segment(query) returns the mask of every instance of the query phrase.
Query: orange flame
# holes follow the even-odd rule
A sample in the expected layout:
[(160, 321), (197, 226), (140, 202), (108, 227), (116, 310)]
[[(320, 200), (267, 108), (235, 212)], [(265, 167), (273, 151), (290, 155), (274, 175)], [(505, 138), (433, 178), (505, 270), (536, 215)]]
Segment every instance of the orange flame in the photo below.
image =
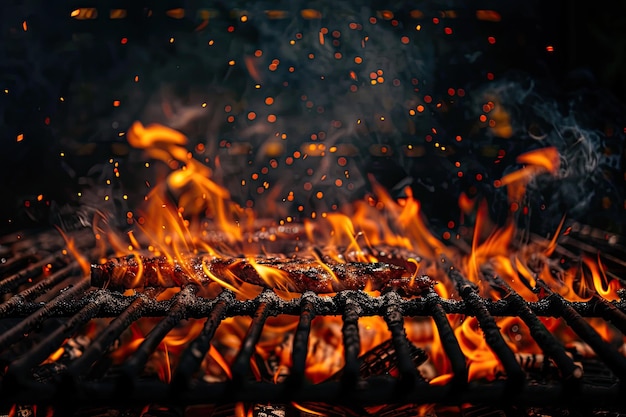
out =
[(74, 239), (66, 235), (61, 229), (57, 228), (57, 229), (63, 238), (66, 243), (66, 247), (68, 252), (76, 259), (83, 274), (83, 276), (89, 276), (90, 272), (90, 263), (77, 248)]
[[(488, 264), (491, 259), (501, 259), (510, 253), (510, 245), (515, 233), (515, 228), (513, 222), (502, 228), (497, 228), (488, 222), (487, 208), (485, 204), (481, 204), (477, 213), (474, 232), (472, 240), (472, 249), (470, 254), (465, 261), (467, 273), (467, 278), (471, 281), (477, 283), (481, 282), (481, 275), (480, 266)], [(481, 243), (480, 238), (487, 234), (487, 238)]]
[[(240, 219), (245, 217), (244, 210), (233, 202), (228, 191), (210, 179), (212, 173), (211, 169), (191, 157), (186, 148), (187, 138), (179, 132), (161, 125), (153, 125), (146, 127), (136, 121), (127, 132), (128, 142), (133, 146), (145, 150), (149, 156), (169, 164), (175, 161), (183, 165), (168, 175), (165, 181), (153, 189), (146, 199), (151, 202), (144, 216), (146, 223), (139, 228), (150, 237), (149, 241), (162, 245), (154, 250), (177, 259), (181, 253), (193, 252), (200, 247), (207, 252), (213, 252), (211, 247), (200, 242), (201, 233), (192, 233), (190, 222), (185, 216), (200, 216), (211, 219), (228, 243), (242, 242), (243, 238)], [(177, 201), (173, 202), (169, 197), (170, 193), (177, 195)]]
[[(433, 289), (443, 298), (459, 297), (436, 261), (442, 254), (454, 260), (462, 274), (475, 283), (491, 298), (498, 299), (500, 294), (485, 283), (485, 267), (489, 267), (513, 289), (528, 300), (537, 300), (537, 295), (532, 291), (539, 277), (555, 291), (570, 300), (581, 300), (592, 296), (592, 292), (609, 299), (617, 299), (618, 281), (608, 279), (601, 261), (584, 260), (585, 271), (578, 267), (555, 274), (548, 263), (557, 246), (564, 219), (551, 240), (538, 248), (517, 249), (514, 241), (517, 231), (512, 220), (500, 228), (490, 222), (486, 205), (461, 194), (459, 204), (465, 217), (475, 220), (471, 246), (459, 240), (459, 248), (448, 246), (432, 234), (421, 213), (420, 203), (406, 187), (404, 199), (394, 200), (380, 184), (373, 182), (373, 195), (333, 213), (324, 213), (304, 223), (308, 246), (298, 246), (300, 256), (313, 259), (333, 277), (338, 278), (323, 260), (331, 259), (337, 262), (375, 262), (388, 259), (402, 263), (411, 273), (412, 281), (424, 272), (442, 283)], [(280, 296), (289, 297), (289, 274), (279, 269), (259, 262), (258, 256), (264, 249), (251, 238), (255, 221), (254, 212), (241, 207), (232, 200), (228, 191), (212, 180), (213, 170), (194, 158), (186, 148), (188, 140), (181, 132), (159, 125), (144, 126), (136, 121), (127, 133), (129, 143), (169, 167), (170, 171), (146, 196), (146, 204), (136, 222), (136, 231), (124, 234), (113, 234), (105, 218), (94, 224), (94, 231), (101, 246), (106, 242), (119, 254), (138, 256), (148, 253), (165, 257), (184, 269), (189, 267), (189, 256), (207, 254), (212, 257), (238, 256), (255, 270), (266, 286), (277, 290)], [(305, 376), (315, 383), (327, 380), (344, 367), (341, 317), (325, 317), (313, 319), (306, 361)], [(475, 318), (448, 315), (469, 366), (469, 379), (496, 379), (503, 371), (502, 366), (487, 344)], [(231, 378), (230, 366), (244, 339), (251, 322), (250, 316), (225, 319), (218, 328), (203, 364), (204, 371), (216, 378)], [(292, 337), (298, 318), (280, 316), (268, 319), (255, 352), (256, 357), (265, 360), (275, 358), (278, 364), (268, 377), (278, 383), (291, 367)], [(501, 178), (500, 184), (506, 186), (510, 201), (519, 201), (531, 179), (546, 173), (557, 175), (559, 168), (559, 154), (555, 148), (543, 148), (520, 155), (517, 160), (524, 167)], [(411, 341), (428, 349), (438, 373), (429, 383), (442, 385), (451, 379), (451, 367), (439, 339), (438, 329), (431, 320), (406, 319), (405, 329)], [(168, 382), (182, 349), (201, 332), (202, 321), (190, 320), (167, 335), (153, 356), (153, 371)], [(235, 273), (240, 264), (235, 263), (216, 276), (205, 262), (201, 269), (216, 285), (234, 291), (238, 297), (251, 298), (259, 295), (260, 289), (243, 281)], [(506, 341), (515, 352), (529, 353), (538, 351), (523, 322), (516, 318), (501, 318), (498, 322)], [(362, 355), (391, 337), (385, 321), (381, 317), (362, 317), (358, 321)], [(111, 355), (114, 361), (120, 361), (137, 349), (148, 332), (138, 326), (131, 326), (130, 340)], [(245, 59), (249, 71), (255, 77), (258, 64), (256, 58)], [(268, 378), (254, 360), (252, 370), (257, 379)], [(253, 412), (240, 404), (235, 414), (243, 416)], [(561, 328), (559, 323), (545, 321), (551, 330)], [(189, 276), (195, 276), (194, 270), (187, 270)], [(136, 279), (141, 280), (141, 268)]]
[(478, 325), (478, 320), (474, 317), (470, 317), (465, 319), (461, 325), (455, 329), (455, 335), (459, 341), (459, 344), (468, 361), (468, 372), (470, 380), (483, 379), (494, 380), (502, 371), (500, 362), (487, 344), (484, 336)]
[(595, 292), (605, 299), (618, 301), (621, 298), (617, 292), (621, 287), (617, 280), (609, 280), (605, 273), (605, 269), (598, 254), (597, 263), (588, 257), (583, 257), (583, 262), (587, 267), (591, 274), (591, 278)]
[(524, 164), (524, 167), (501, 178), (500, 183), (501, 186), (507, 186), (508, 195), (511, 202), (520, 201), (525, 193), (526, 186), (532, 179), (541, 174), (546, 173), (557, 174), (560, 166), (560, 156), (556, 147), (547, 147), (528, 152), (521, 155), (516, 159), (517, 163)]

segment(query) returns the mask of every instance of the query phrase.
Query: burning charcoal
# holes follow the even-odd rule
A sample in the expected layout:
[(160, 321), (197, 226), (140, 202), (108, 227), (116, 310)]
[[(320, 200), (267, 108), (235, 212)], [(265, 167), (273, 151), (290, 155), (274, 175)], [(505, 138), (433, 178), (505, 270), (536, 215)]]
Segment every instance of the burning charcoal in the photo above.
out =
[[(517, 361), (523, 369), (538, 378), (543, 379), (550, 376), (558, 376), (559, 374), (558, 369), (553, 361), (549, 358), (542, 354), (524, 353), (516, 353), (515, 357)], [(574, 362), (574, 364), (580, 368), (582, 373), (582, 362)], [(570, 357), (574, 355), (569, 354)]]
[(83, 352), (90, 343), (90, 340), (87, 336), (79, 335), (74, 338), (69, 338), (63, 347), (59, 357), (54, 360), (48, 360), (40, 366), (35, 369), (33, 375), (35, 379), (40, 382), (47, 382), (52, 380), (66, 371), (67, 364), (78, 357), (82, 356)]
[(28, 405), (17, 405), (15, 409), (15, 413), (14, 416), (17, 417), (34, 417), (36, 416), (35, 407)]
[(36, 381), (41, 382), (47, 382), (52, 380), (66, 371), (66, 365), (58, 362), (53, 362), (42, 365), (33, 372), (33, 376)]
[[(392, 339), (388, 339), (359, 357), (361, 364), (359, 370), (360, 377), (365, 379), (373, 376), (386, 375), (388, 374), (393, 375), (397, 373), (397, 365), (398, 361)], [(428, 359), (425, 351), (410, 343), (409, 346), (411, 358), (416, 367), (422, 364)], [(331, 380), (340, 380), (343, 371), (341, 370), (329, 378)]]
[(284, 405), (267, 405), (255, 404), (253, 408), (253, 417), (286, 417), (286, 409)]

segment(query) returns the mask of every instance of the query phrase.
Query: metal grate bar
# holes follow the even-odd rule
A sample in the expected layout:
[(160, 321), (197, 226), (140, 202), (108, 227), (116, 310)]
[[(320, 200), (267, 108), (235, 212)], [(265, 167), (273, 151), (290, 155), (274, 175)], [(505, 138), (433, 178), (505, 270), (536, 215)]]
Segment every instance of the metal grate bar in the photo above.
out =
[(233, 380), (236, 384), (242, 383), (249, 371), (250, 367), (250, 360), (255, 349), (256, 344), (260, 338), (264, 324), (268, 316), (271, 305), (271, 301), (265, 301), (260, 303), (253, 317), (252, 322), (242, 343), (242, 345), (238, 353), (233, 362), (231, 369)]
[[(20, 269), (22, 273), (24, 269), (28, 268), (28, 264), (32, 262), (37, 262), (38, 258), (36, 255), (36, 250), (33, 248), (31, 251), (20, 254), (11, 258), (0, 264), (0, 274), (7, 274), (11, 272)], [(6, 291), (3, 282), (0, 281), (0, 293), (6, 293)], [(0, 249), (0, 256), (5, 255)]]
[(315, 316), (315, 305), (308, 297), (304, 296), (301, 303), (301, 311), (297, 328), (294, 336), (292, 352), (292, 364), (288, 381), (288, 387), (299, 388), (304, 381), (306, 365), (306, 358), (309, 350), (308, 345), (312, 321)]
[[(88, 295), (60, 305), (55, 311), (55, 315), (69, 317), (75, 314), (87, 304), (98, 298), (100, 293), (106, 294), (97, 317), (115, 317), (120, 314), (131, 304), (135, 297), (103, 289), (96, 289)], [(362, 309), (362, 316), (383, 315), (388, 301), (388, 293), (376, 298), (358, 291), (344, 291), (357, 301)], [(317, 315), (342, 315), (342, 295), (332, 296), (311, 295), (310, 300), (314, 303)], [(24, 318), (40, 309), (42, 303), (19, 299), (12, 303), (11, 308), (0, 307), (0, 312), (4, 312), (2, 318)], [(401, 299), (401, 309), (405, 316), (429, 316), (432, 300), (423, 298)], [(185, 313), (187, 318), (205, 319), (214, 306), (215, 300), (198, 297), (186, 307)], [(480, 299), (482, 303), (491, 316), (519, 316), (516, 307), (506, 299), (495, 301)], [(442, 298), (434, 294), (435, 302), (441, 306), (445, 314), (455, 314), (474, 315), (465, 301)], [(271, 314), (299, 315), (302, 299), (298, 298), (287, 301), (274, 296)], [(558, 315), (559, 304), (549, 299), (545, 299), (538, 302), (526, 302), (529, 308), (536, 316), (553, 316)], [(238, 315), (252, 315), (262, 298), (245, 301), (235, 300), (229, 304), (227, 314), (231, 316)], [(146, 306), (144, 317), (165, 317), (172, 307), (172, 300), (150, 300)], [(603, 317), (601, 309), (594, 302), (574, 302), (562, 300), (583, 317)], [(626, 312), (626, 301), (608, 302), (621, 312)]]
[(610, 322), (621, 331), (623, 335), (626, 335), (626, 314), (618, 309), (616, 306), (605, 299), (595, 294), (593, 298), (593, 301), (604, 319)]
[(90, 284), (89, 279), (84, 279), (71, 288), (61, 292), (59, 295), (29, 316), (14, 326), (8, 329), (0, 335), (0, 351), (4, 350), (24, 337), (25, 334), (48, 318), (58, 309), (60, 305), (81, 295), (89, 288)]
[(436, 293), (432, 292), (425, 296), (430, 307), (431, 314), (437, 328), (438, 334), (444, 350), (451, 364), (453, 375), (452, 384), (458, 387), (466, 385), (468, 381), (468, 372), (466, 359), (454, 334), (454, 332), (446, 316), (446, 313), (440, 302), (441, 298)]
[(174, 302), (165, 318), (161, 321), (148, 333), (143, 341), (137, 349), (126, 361), (120, 370), (121, 376), (125, 377), (122, 383), (134, 383), (136, 376), (140, 373), (150, 356), (155, 350), (169, 331), (185, 317), (185, 309), (190, 303), (190, 297), (195, 298), (195, 294), (199, 289), (196, 285), (189, 285), (183, 289), (177, 294)]
[(30, 369), (42, 362), (63, 344), (64, 340), (72, 336), (80, 326), (84, 325), (94, 317), (100, 307), (100, 303), (96, 302), (87, 305), (77, 314), (63, 323), (55, 330), (26, 354), (10, 364), (7, 373), (7, 377), (20, 383), (25, 383), (30, 375)]
[(484, 334), (485, 340), (494, 353), (498, 356), (507, 375), (507, 382), (512, 387), (519, 386), (525, 378), (525, 374), (520, 365), (515, 358), (514, 352), (509, 348), (504, 339), (494, 318), (489, 312), (485, 306), (481, 297), (477, 294), (476, 290), (447, 259), (443, 258), (442, 263), (449, 277), (453, 280), (462, 299), (466, 302), (468, 307), (476, 317), (481, 328)]
[(6, 294), (14, 290), (19, 286), (27, 282), (28, 280), (36, 277), (42, 275), (43, 269), (46, 265), (51, 264), (54, 266), (59, 266), (65, 263), (62, 260), (64, 256), (61, 252), (51, 255), (50, 255), (22, 270), (0, 281), (0, 294)]
[(562, 345), (548, 330), (544, 325), (530, 309), (523, 298), (517, 293), (500, 277), (492, 273), (486, 273), (485, 278), (495, 284), (495, 288), (503, 292), (503, 296), (507, 298), (518, 310), (520, 317), (528, 327), (533, 338), (545, 353), (554, 360), (562, 375), (566, 379), (574, 378), (575, 379), (582, 377), (582, 369), (573, 362), (572, 358), (568, 356)]
[(209, 315), (199, 336), (191, 342), (182, 354), (172, 380), (172, 385), (176, 391), (183, 391), (189, 388), (193, 374), (197, 371), (200, 366), (210, 347), (210, 343), (220, 323), (226, 316), (227, 305), (234, 300), (233, 293), (224, 289), (218, 297), (218, 301)]
[(59, 270), (35, 285), (15, 295), (5, 302), (0, 305), (0, 317), (4, 316), (26, 300), (31, 300), (43, 294), (51, 288), (60, 283), (70, 275), (75, 273), (79, 270), (77, 261), (72, 263)]
[[(181, 396), (173, 397), (168, 385), (162, 382), (153, 380), (142, 380), (137, 382), (137, 389), (133, 392), (123, 392), (113, 396), (108, 381), (87, 381), (81, 385), (72, 398), (77, 405), (102, 405), (110, 407), (116, 404), (148, 404), (157, 402), (161, 404), (176, 403), (183, 400), (186, 405), (244, 402), (257, 403), (270, 403), (311, 402), (344, 404), (348, 406), (358, 404), (363, 406), (398, 403), (394, 379), (388, 376), (369, 378), (365, 384), (357, 389), (342, 392), (342, 382), (333, 381), (307, 386), (307, 389), (292, 393), (287, 390), (283, 384), (247, 381), (241, 383), (236, 389), (232, 389), (231, 381), (216, 383), (199, 383), (188, 390)], [(589, 407), (589, 403), (600, 404), (605, 407), (623, 406), (623, 396), (617, 384), (609, 387), (585, 385), (574, 395), (562, 395), (565, 391), (563, 384), (558, 382), (549, 382), (545, 384), (530, 384), (523, 386), (515, 396), (508, 396), (506, 400), (507, 404), (521, 406), (532, 406), (569, 407), (582, 406)], [(500, 398), (507, 390), (507, 384), (504, 380), (468, 385), (466, 389), (450, 395), (450, 387), (424, 384), (416, 387), (402, 399), (402, 403), (429, 404), (435, 401), (443, 405), (458, 405), (466, 403), (480, 404), (493, 403), (495, 398)], [(41, 393), (40, 402), (54, 403), (64, 399), (54, 397), (53, 393)], [(9, 404), (19, 401), (20, 397), (8, 397), (0, 397), (0, 404)]]
[(397, 298), (391, 302), (388, 307), (384, 317), (392, 336), (393, 345), (395, 349), (400, 376), (399, 385), (399, 394), (404, 393), (413, 388), (416, 384), (421, 379), (411, 357), (409, 345), (404, 327), (404, 318), (400, 310)]
[(567, 323), (578, 335), (582, 340), (586, 342), (603, 361), (610, 367), (612, 372), (622, 381), (626, 381), (626, 359), (608, 344), (601, 337), (581, 315), (576, 312), (560, 295), (555, 293), (541, 280), (537, 278), (537, 285), (555, 302), (559, 309), (561, 315)]
[(343, 337), (345, 364), (341, 380), (343, 389), (353, 389), (359, 378), (359, 361), (358, 356), (361, 348), (358, 324), (358, 320), (361, 309), (358, 303), (351, 299), (345, 299), (344, 312), (342, 317), (343, 321), (342, 333)]
[(104, 352), (121, 334), (126, 329), (135, 321), (141, 317), (146, 301), (146, 297), (153, 294), (147, 294), (146, 296), (142, 296), (135, 299), (124, 312), (110, 322), (108, 326), (101, 331), (81, 356), (71, 363), (68, 369), (67, 374), (71, 379), (75, 379), (84, 374), (88, 367), (101, 357)]

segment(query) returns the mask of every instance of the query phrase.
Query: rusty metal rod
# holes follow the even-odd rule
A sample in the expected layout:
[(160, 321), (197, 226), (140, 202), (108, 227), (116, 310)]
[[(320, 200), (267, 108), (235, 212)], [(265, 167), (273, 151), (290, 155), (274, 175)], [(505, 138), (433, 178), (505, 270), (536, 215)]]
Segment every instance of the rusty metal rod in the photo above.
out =
[(234, 300), (233, 293), (225, 289), (218, 297), (216, 302), (204, 325), (203, 329), (196, 339), (193, 340), (180, 356), (179, 364), (173, 376), (172, 383), (172, 387), (178, 391), (184, 391), (190, 386), (193, 375), (199, 368), (210, 347), (210, 343), (213, 338), (216, 331), (221, 322), (226, 316), (226, 311), (228, 304)]

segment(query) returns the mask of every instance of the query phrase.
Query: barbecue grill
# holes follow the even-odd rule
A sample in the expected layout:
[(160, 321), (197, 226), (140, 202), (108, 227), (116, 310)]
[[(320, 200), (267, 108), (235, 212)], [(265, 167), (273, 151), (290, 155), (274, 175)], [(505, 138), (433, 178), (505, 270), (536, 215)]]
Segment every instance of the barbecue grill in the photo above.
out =
[[(106, 211), (112, 229), (151, 221), (133, 210), (146, 198), (143, 187), (158, 189), (153, 171), (144, 178), (143, 169), (155, 165), (130, 149), (124, 138), (145, 127), (132, 123), (135, 118), (172, 124), (192, 137), (188, 160), (166, 159), (167, 168), (193, 167), (192, 158), (219, 172), (237, 204), (265, 215), (282, 214), (280, 234), (262, 221), (253, 240), (259, 252), (303, 251), (307, 221), (369, 194), (369, 179), (398, 199), (423, 198), (423, 209), (446, 244), (468, 255), (472, 220), (457, 221), (471, 211), (456, 207), (461, 195), (469, 201), (485, 194), (496, 222), (515, 213), (522, 242), (549, 246), (543, 235), (553, 232), (565, 205), (578, 198), (584, 201), (570, 215), (596, 223), (569, 221), (554, 243), (553, 261), (566, 266), (597, 258), (603, 286), (624, 288), (625, 246), (618, 232), (624, 227), (619, 206), (623, 141), (618, 110), (597, 106), (606, 122), (598, 150), (578, 147), (579, 130), (549, 130), (548, 109), (524, 95), (508, 115), (497, 100), (519, 99), (502, 85), (503, 96), (495, 99), (479, 86), (474, 99), (468, 88), (492, 80), (509, 68), (531, 67), (530, 47), (519, 54), (505, 54), (506, 45), (543, 44), (539, 73), (562, 64), (553, 59), (554, 46), (521, 28), (537, 19), (531, 7), (505, 6), (487, 1), (471, 7), (457, 4), (373, 4), (363, 8), (338, 2), (335, 16), (322, 2), (306, 6), (142, 1), (129, 5), (104, 0), (41, 7), (11, 5), (9, 12), (23, 17), (18, 26), (7, 21), (6, 45), (35, 45), (33, 51), (56, 48), (77, 68), (76, 85), (64, 85), (63, 71), (50, 75), (46, 103), (8, 127), (12, 154), (24, 155), (6, 163), (16, 183), (7, 186), (9, 223), (0, 240), (0, 411), (10, 415), (145, 416), (362, 416), (624, 415), (626, 304), (623, 288), (608, 296), (582, 288), (584, 276), (567, 283), (589, 297), (568, 298), (540, 278), (541, 265), (527, 273), (524, 291), (497, 273), (491, 258), (477, 266), (474, 277), (465, 276), (457, 260), (439, 252), (429, 261), (450, 293), (444, 297), (436, 286), (412, 297), (388, 287), (382, 292), (347, 290), (326, 296), (309, 291), (294, 296), (267, 287), (248, 299), (230, 288), (210, 289), (191, 281), (177, 288), (110, 289), (91, 279), (84, 266), (120, 252), (102, 248), (104, 231), (92, 219)], [(570, 163), (561, 181), (595, 191), (588, 199), (553, 181), (522, 202), (510, 204), (502, 187), (486, 185), (508, 174), (520, 152), (542, 148), (545, 139)], [(307, 373), (316, 319), (341, 319), (341, 369), (314, 383)], [(371, 59), (378, 66), (366, 69), (351, 53), (351, 31), (333, 31), (332, 24), (346, 15), (358, 36), (384, 34), (419, 53)], [(124, 48), (138, 43), (164, 63), (162, 75), (172, 83), (155, 98), (143, 84), (151, 72), (133, 68), (132, 78), (114, 62), (128, 59)], [(499, 362), (484, 378), (470, 376), (470, 365), (456, 326), (475, 320), (483, 341)], [(277, 354), (260, 353), (270, 320), (288, 318), (298, 322), (284, 337), (290, 341), (289, 368), (283, 369)], [(301, 59), (322, 64), (306, 66), (281, 49), (275, 60), (258, 36), (261, 26), (265, 35), (290, 29), (293, 43), (318, 48)], [(392, 106), (372, 91), (372, 114), (346, 129), (354, 102), (338, 100), (340, 94), (391, 85)], [(427, 323), (431, 342), (440, 344), (448, 371), (444, 376), (428, 374), (434, 358), (408, 335), (407, 322)], [(226, 365), (213, 357), (221, 325), (244, 317), (245, 332)], [(7, 98), (16, 91), (24, 95), (43, 77), (9, 63)], [(365, 350), (360, 319), (372, 317), (384, 321), (390, 339)], [(536, 349), (533, 353), (517, 352), (500, 324), (502, 318), (515, 319)], [(183, 64), (183, 75), (176, 74), (179, 56), (195, 56), (199, 44), (214, 55), (200, 66), (210, 81)], [(56, 160), (42, 192), (31, 175), (18, 175), (39, 160)], [(584, 183), (589, 173), (574, 164), (585, 151), (601, 159), (593, 173), (615, 183)], [(518, 140), (507, 133), (507, 118), (532, 107), (525, 136)], [(172, 364), (166, 338), (192, 324), (199, 330), (183, 343)], [(418, 255), (379, 254), (375, 257), (404, 265), (422, 262)], [(481, 114), (466, 114), (464, 103), (485, 98)], [(50, 124), (64, 137), (49, 148), (37, 142), (53, 134)], [(90, 90), (102, 95), (112, 114), (91, 103)], [(108, 69), (105, 83), (88, 79), (100, 64)], [(290, 192), (277, 207), (273, 200), (278, 182)], [(231, 241), (219, 231), (208, 235), (223, 249)], [(212, 86), (197, 97), (189, 77)], [(207, 357), (225, 375), (218, 377), (205, 372)], [(162, 196), (181, 198), (186, 188), (169, 187)], [(111, 56), (87, 54), (90, 45), (105, 48)], [(46, 55), (42, 73), (62, 63)], [(28, 118), (40, 119), (40, 110), (53, 113), (38, 127)], [(449, 72), (432, 65), (432, 59), (449, 62)], [(295, 167), (293, 178), (271, 164)], [(459, 53), (450, 51), (448, 38), (458, 40)], [(286, 119), (281, 131), (263, 130)], [(276, 111), (284, 88), (288, 104)], [(553, 40), (560, 38), (550, 30), (541, 34)], [(370, 199), (367, 208), (388, 204)], [(328, 28), (317, 23), (332, 14)], [(548, 325), (550, 320), (560, 324), (558, 332)], [(319, 183), (311, 179), (326, 168)], [(197, 116), (208, 108), (214, 117)], [(467, 117), (481, 121), (469, 128)], [(192, 216), (203, 211), (188, 205)], [(35, 51), (24, 62), (37, 61)], [(330, 62), (322, 57), (332, 48)]]
[[(505, 409), (556, 408), (604, 411), (622, 408), (623, 381), (626, 376), (626, 360), (613, 345), (606, 343), (585, 319), (600, 316), (624, 332), (626, 328), (625, 302), (609, 302), (598, 296), (587, 302), (568, 302), (554, 292), (538, 302), (527, 302), (498, 277), (484, 273), (506, 295), (496, 302), (479, 296), (473, 283), (466, 280), (446, 258), (441, 261), (458, 291), (459, 299), (444, 299), (433, 291), (412, 299), (403, 298), (393, 291), (376, 298), (360, 291), (343, 291), (334, 296), (320, 296), (310, 292), (286, 301), (268, 289), (252, 300), (237, 300), (231, 291), (225, 290), (214, 298), (198, 296), (198, 286), (188, 285), (170, 298), (158, 300), (150, 290), (129, 295), (91, 287), (89, 278), (81, 276), (79, 266), (63, 249), (63, 240), (51, 233), (36, 234), (18, 233), (3, 238), (4, 258), (0, 287), (5, 295), (0, 307), (2, 331), (0, 344), (5, 371), (2, 377), (2, 406), (7, 409), (15, 404), (49, 406), (62, 413), (105, 407), (129, 408), (157, 404), (175, 409), (189, 405), (226, 404), (320, 404), (344, 407), (358, 413), (361, 407), (406, 404), (479, 405)], [(268, 316), (291, 315), (299, 318), (293, 344), (293, 367), (283, 382), (257, 381), (251, 377), (250, 362)], [(314, 316), (341, 316), (345, 364), (339, 378), (312, 385), (303, 377), (311, 322)], [(448, 319), (448, 313), (477, 317), (488, 344), (502, 362), (505, 375), (493, 381), (467, 381), (466, 361)], [(414, 346), (406, 339), (404, 317), (431, 317), (452, 367), (453, 377), (443, 385), (429, 385), (416, 369)], [(206, 382), (197, 372), (221, 321), (232, 316), (248, 316), (253, 318), (232, 366), (232, 379), (224, 382)], [(182, 321), (191, 319), (204, 320), (202, 331), (184, 350), (169, 383), (144, 375), (144, 366), (165, 336)], [(357, 320), (365, 316), (381, 316), (387, 324), (391, 337), (381, 374), (364, 371), (371, 363), (359, 356), (360, 344)], [(547, 361), (536, 370), (530, 363), (533, 359), (516, 355), (506, 344), (493, 318), (500, 316), (517, 316), (526, 324)], [(159, 318), (157, 323), (130, 357), (119, 366), (108, 363), (106, 354), (131, 324), (143, 317)], [(597, 355), (597, 359), (581, 360), (568, 353), (560, 342), (540, 322), (539, 317), (561, 318)], [(107, 326), (91, 340), (67, 344), (79, 330), (98, 318), (113, 318)], [(32, 255), (30, 247), (36, 241), (48, 240), (47, 254)], [(65, 350), (56, 361), (45, 361), (62, 346)]]

